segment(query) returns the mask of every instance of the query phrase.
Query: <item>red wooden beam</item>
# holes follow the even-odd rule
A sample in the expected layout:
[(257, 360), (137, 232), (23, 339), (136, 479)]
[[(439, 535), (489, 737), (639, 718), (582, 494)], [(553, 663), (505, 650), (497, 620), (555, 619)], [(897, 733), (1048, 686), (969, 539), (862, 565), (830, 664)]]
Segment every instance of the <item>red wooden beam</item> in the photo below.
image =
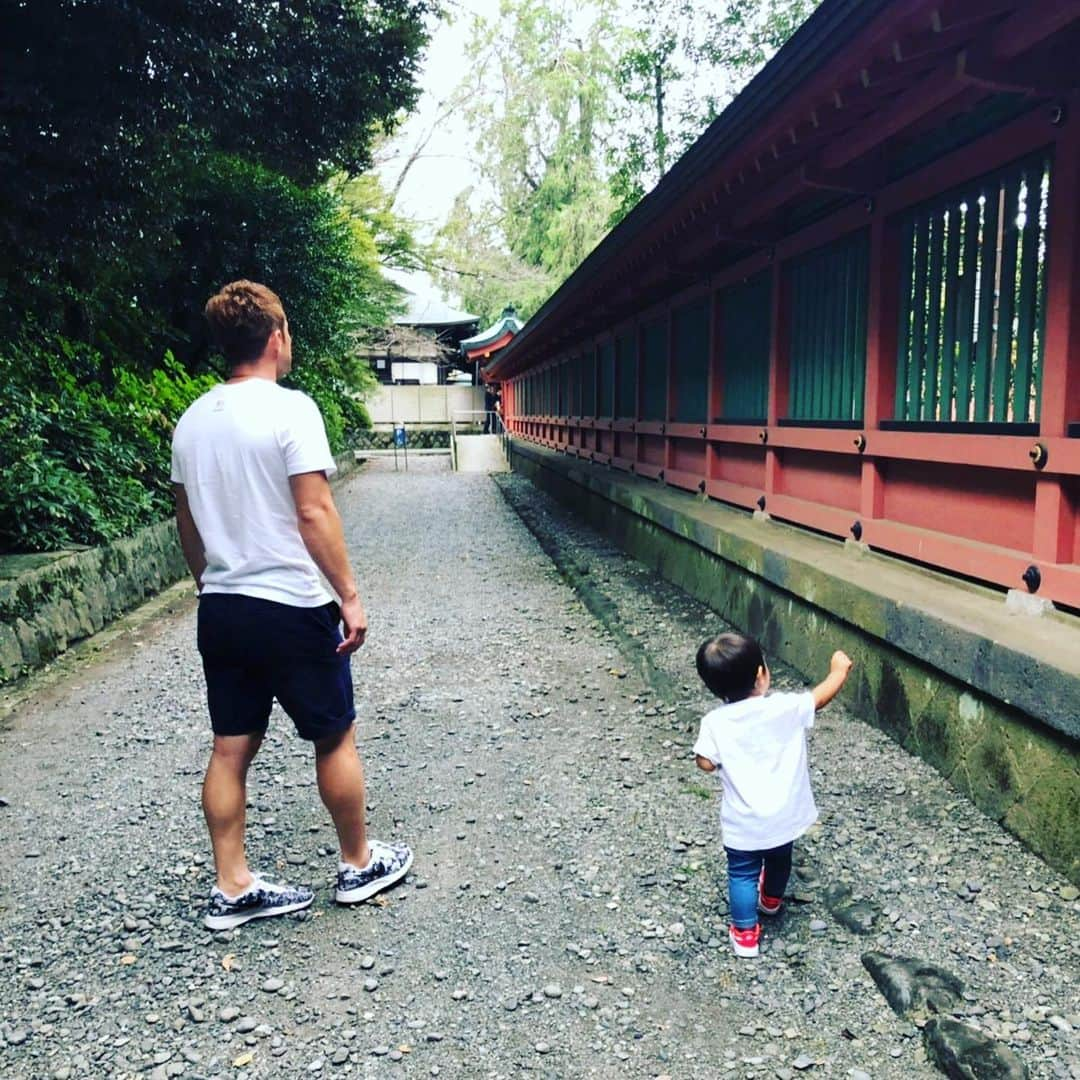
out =
[(835, 141), (822, 154), (822, 165), (827, 169), (839, 169), (867, 153), (888, 139), (895, 136), (923, 117), (944, 105), (965, 89), (965, 84), (959, 76), (956, 62), (950, 62), (921, 83), (904, 93), (888, 106), (843, 139)]

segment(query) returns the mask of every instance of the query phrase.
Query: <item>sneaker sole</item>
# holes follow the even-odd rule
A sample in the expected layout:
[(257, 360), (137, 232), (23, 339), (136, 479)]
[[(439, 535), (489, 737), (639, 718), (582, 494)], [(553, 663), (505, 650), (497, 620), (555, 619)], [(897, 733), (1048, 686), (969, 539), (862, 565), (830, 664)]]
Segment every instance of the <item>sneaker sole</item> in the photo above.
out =
[(783, 909), (783, 905), (782, 903), (771, 909), (763, 905), (759, 899), (758, 906), (758, 911), (767, 916), (773, 917), (779, 915)]
[(342, 904), (354, 904), (366, 900), (392, 885), (405, 876), (411, 867), (414, 857), (414, 853), (410, 852), (405, 864), (397, 870), (356, 889), (346, 890), (337, 889), (335, 893), (335, 902)]
[(212, 930), (223, 930), (233, 928), (256, 919), (280, 916), (307, 908), (313, 903), (314, 897), (305, 900), (271, 909), (255, 910), (248, 912), (222, 916), (205, 916), (203, 921), (206, 928)]
[(732, 949), (736, 956), (744, 958), (758, 958), (760, 950), (758, 945), (750, 947), (742, 946), (731, 940)]

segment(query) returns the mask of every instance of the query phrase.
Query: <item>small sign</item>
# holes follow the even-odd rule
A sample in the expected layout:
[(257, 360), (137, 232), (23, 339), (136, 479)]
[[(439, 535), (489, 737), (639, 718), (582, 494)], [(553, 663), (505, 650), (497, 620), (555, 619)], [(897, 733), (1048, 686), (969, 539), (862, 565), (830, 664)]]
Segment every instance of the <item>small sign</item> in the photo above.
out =
[(394, 427), (394, 444), (395, 448), (405, 448), (407, 444), (407, 437), (404, 425)]

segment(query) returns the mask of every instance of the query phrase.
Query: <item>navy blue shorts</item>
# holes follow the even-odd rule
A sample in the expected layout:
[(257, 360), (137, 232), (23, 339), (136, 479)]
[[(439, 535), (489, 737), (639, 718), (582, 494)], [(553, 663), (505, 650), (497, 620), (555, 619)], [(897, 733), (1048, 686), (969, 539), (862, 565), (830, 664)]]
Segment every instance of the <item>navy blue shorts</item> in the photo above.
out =
[(198, 611), (198, 647), (203, 659), (212, 729), (217, 735), (246, 735), (266, 730), (274, 697), (293, 720), (300, 738), (314, 741), (343, 731), (356, 719), (349, 658), (334, 651), (341, 640), (339, 606), (333, 602), (317, 607), (298, 607), (242, 595), (213, 593), (201, 596)]

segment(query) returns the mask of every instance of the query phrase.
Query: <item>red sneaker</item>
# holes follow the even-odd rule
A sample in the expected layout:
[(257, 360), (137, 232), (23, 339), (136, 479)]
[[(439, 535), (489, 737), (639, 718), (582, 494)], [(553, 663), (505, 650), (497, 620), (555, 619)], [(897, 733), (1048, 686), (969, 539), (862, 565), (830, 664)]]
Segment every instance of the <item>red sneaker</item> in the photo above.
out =
[(760, 924), (750, 928), (742, 929), (731, 926), (729, 930), (729, 936), (734, 953), (738, 956), (751, 958), (759, 956)]
[(759, 879), (759, 885), (758, 908), (759, 912), (768, 916), (775, 916), (781, 911), (783, 904), (782, 898), (775, 898), (767, 896), (764, 892), (764, 888), (765, 872), (763, 867)]

